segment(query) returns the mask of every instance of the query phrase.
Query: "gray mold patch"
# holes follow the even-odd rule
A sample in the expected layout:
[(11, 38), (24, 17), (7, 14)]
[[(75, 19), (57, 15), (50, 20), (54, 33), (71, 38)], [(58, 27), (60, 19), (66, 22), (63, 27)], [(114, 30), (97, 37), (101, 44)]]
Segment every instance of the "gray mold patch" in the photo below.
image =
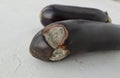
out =
[(51, 58), (49, 58), (51, 59), (49, 60), (56, 61), (63, 59), (68, 56), (69, 52), (68, 50), (65, 50), (61, 48), (56, 49), (53, 53)]
[(61, 42), (62, 42), (65, 35), (65, 31), (63, 27), (55, 27), (51, 28), (48, 32), (44, 34), (45, 39), (51, 47), (55, 49), (56, 48), (58, 47)]
[(69, 52), (70, 54), (69, 50), (66, 50), (65, 47), (59, 47), (65, 45), (63, 44), (66, 38), (66, 34), (67, 32), (65, 28), (61, 26), (57, 26), (57, 25), (53, 27), (52, 27), (49, 29), (44, 33), (43, 32), (43, 37), (44, 35), (45, 39), (50, 46), (55, 49), (53, 52), (52, 56), (48, 59), (52, 61), (57, 61), (63, 59), (67, 56), (68, 56)]

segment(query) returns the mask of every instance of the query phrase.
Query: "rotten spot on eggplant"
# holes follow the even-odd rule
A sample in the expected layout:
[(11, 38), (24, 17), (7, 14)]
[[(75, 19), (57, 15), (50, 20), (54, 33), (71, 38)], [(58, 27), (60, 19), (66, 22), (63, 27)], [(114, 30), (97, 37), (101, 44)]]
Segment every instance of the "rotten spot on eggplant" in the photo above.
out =
[(43, 35), (46, 41), (51, 47), (55, 49), (51, 57), (50, 56), (50, 60), (55, 61), (56, 61), (60, 60), (64, 58), (70, 54), (69, 50), (68, 50), (64, 47), (64, 43), (68, 36), (68, 32), (64, 26), (60, 24), (55, 24), (53, 25), (51, 27), (51, 25), (47, 27), (43, 30)]
[(56, 61), (61, 60), (67, 57), (70, 53), (70, 51), (68, 50), (63, 49), (65, 48), (59, 48), (55, 49), (55, 50), (50, 58), (51, 61)]
[(55, 27), (53, 28), (52, 28), (47, 32), (43, 34), (45, 38), (45, 40), (49, 43), (47, 44), (51, 45), (51, 47), (56, 48), (62, 43), (65, 33), (63, 28), (61, 27)]

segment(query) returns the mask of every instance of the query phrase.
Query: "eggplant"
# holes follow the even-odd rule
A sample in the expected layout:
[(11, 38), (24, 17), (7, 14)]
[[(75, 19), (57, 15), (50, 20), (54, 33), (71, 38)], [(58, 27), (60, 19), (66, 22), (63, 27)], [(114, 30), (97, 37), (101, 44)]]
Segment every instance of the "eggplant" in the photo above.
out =
[(90, 20), (104, 22), (111, 22), (111, 19), (109, 17), (107, 12), (104, 12), (101, 10), (93, 8), (82, 7), (70, 6), (65, 5), (61, 5), (53, 4), (55, 5), (50, 5), (44, 8), (40, 14), (40, 20), (43, 25), (46, 26), (51, 23), (59, 21), (68, 20), (75, 19), (79, 19)]
[(36, 57), (36, 56), (43, 60), (48, 61), (57, 61), (61, 60), (65, 58), (71, 54), (72, 56), (72, 54), (84, 51), (90, 52), (88, 51), (98, 51), (115, 50), (119, 50), (120, 48), (120, 25), (116, 25), (114, 24), (101, 22), (85, 20), (67, 20), (65, 21), (61, 21), (53, 23), (48, 25), (43, 29), (38, 32), (33, 39), (30, 46), (30, 51), (33, 56)]

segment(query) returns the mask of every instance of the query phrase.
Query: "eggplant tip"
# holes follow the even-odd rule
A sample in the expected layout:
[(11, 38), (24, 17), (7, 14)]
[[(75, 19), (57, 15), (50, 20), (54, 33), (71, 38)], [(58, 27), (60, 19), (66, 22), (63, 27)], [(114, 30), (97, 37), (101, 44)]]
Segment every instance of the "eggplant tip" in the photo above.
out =
[(68, 36), (68, 32), (63, 25), (62, 27), (61, 24), (53, 24), (51, 25), (46, 27), (41, 31), (38, 32), (33, 39), (30, 46), (30, 52), (33, 57), (46, 61), (58, 61), (63, 59), (67, 57), (70, 53), (70, 51), (65, 47), (64, 43)]

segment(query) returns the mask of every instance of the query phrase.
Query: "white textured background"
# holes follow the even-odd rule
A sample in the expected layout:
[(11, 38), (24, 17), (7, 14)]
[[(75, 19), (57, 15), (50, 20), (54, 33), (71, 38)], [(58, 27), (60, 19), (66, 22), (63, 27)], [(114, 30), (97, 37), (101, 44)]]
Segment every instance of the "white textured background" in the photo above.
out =
[(120, 51), (99, 52), (95, 52), (82, 54), (80, 55), (72, 56), (63, 61), (53, 63), (49, 62), (44, 62), (40, 60), (38, 60), (32, 57), (29, 52), (29, 46), (32, 39), (35, 34), (42, 28), (43, 28), (39, 21), (39, 13), (41, 9), (47, 5), (56, 3), (59, 4), (67, 4), (81, 6), (92, 7), (101, 9), (108, 12), (110, 16), (115, 24), (120, 24), (120, 3), (118, 0), (112, 1), (114, 0), (0, 0), (0, 78), (120, 78)]

